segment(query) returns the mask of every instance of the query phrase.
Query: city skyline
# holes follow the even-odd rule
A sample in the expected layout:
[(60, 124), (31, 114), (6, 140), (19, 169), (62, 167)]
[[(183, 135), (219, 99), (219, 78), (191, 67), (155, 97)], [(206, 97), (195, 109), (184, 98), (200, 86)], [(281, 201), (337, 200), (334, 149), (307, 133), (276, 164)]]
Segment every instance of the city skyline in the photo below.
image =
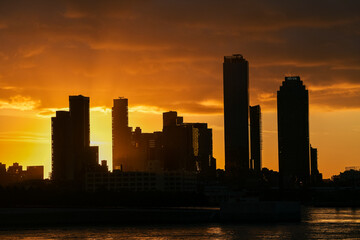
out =
[(249, 105), (261, 105), (263, 139), (262, 166), (278, 171), (276, 100), (276, 92), (285, 76), (299, 75), (309, 90), (310, 130), (311, 143), (319, 150), (318, 167), (326, 179), (350, 166), (358, 166), (360, 151), (357, 145), (360, 140), (360, 110), (359, 64), (358, 3), (346, 1), (340, 5), (335, 2), (319, 1), (308, 7), (306, 3), (279, 1), (273, 4), (262, 0), (260, 5), (249, 2), (219, 4), (211, 1), (206, 4), (192, 3), (122, 3), (106, 2), (102, 4), (66, 1), (49, 3), (45, 1), (28, 2), (24, 1), (8, 2), (0, 2), (0, 116), (1, 162), (11, 165), (14, 161), (25, 165), (45, 165), (45, 177), (51, 170), (50, 119), (57, 110), (68, 110), (65, 96), (81, 94), (91, 97), (91, 143), (100, 146), (100, 159), (111, 161), (111, 114), (112, 100), (120, 96), (125, 96), (131, 100), (129, 107), (131, 126), (139, 126), (146, 132), (158, 131), (162, 129), (161, 121), (162, 113), (170, 110), (177, 111), (190, 122), (206, 122), (213, 129), (214, 155), (220, 168), (224, 167), (222, 88), (222, 57), (240, 52), (249, 62), (250, 94)]
[[(98, 109), (94, 110), (90, 108), (89, 101), (89, 97), (84, 97), (81, 95), (77, 95), (79, 96), (69, 96), (70, 102), (71, 104), (71, 100), (72, 98), (74, 103), (75, 102), (74, 100), (79, 98), (83, 98), (86, 99), (87, 103), (87, 106), (84, 108), (88, 108), (88, 111), (94, 111), (94, 112), (98, 111)], [(62, 108), (58, 111), (56, 111), (60, 114), (59, 117), (63, 117), (65, 113), (67, 113), (71, 112), (71, 106), (68, 108)], [(86, 117), (88, 120), (85, 120), (85, 122), (87, 121), (87, 127), (85, 127), (84, 131), (89, 133), (87, 133), (89, 135), (90, 135), (89, 129), (89, 118), (91, 115), (89, 117), (89, 115)], [(126, 112), (128, 108), (128, 106), (127, 99), (123, 97), (119, 97), (118, 99), (114, 99), (114, 104), (116, 100), (117, 101), (126, 100)], [(112, 166), (114, 164), (112, 159), (99, 158), (98, 161), (99, 159), (98, 163), (101, 164), (101, 160), (105, 160), (109, 162), (110, 166), (112, 162)], [(110, 113), (110, 109), (102, 107), (100, 111), (106, 114)], [(90, 146), (89, 143), (88, 143), (84, 145), (91, 148), (95, 147), (98, 148), (98, 146)], [(250, 133), (250, 116), (249, 114), (248, 119), (249, 128), (248, 130)], [(129, 119), (126, 119), (127, 126), (131, 131), (131, 127), (129, 127)], [(248, 139), (249, 141), (248, 146), (249, 144), (249, 150), (251, 150), (250, 141), (250, 134)], [(253, 164), (251, 163), (252, 159), (251, 161), (250, 151), (249, 154), (249, 164)], [(290, 76), (292, 77), (285, 77), (285, 79), (290, 78), (299, 78), (298, 76), (294, 77)], [(253, 107), (249, 105), (249, 113)], [(88, 138), (84, 141), (87, 142), (90, 140), (88, 135)], [(278, 167), (275, 167), (274, 170), (278, 171)], [(238, 55), (242, 57), (241, 55), (237, 54), (233, 55), (234, 56), (238, 56)], [(222, 169), (226, 169), (220, 166), (219, 168)], [(263, 166), (261, 167), (270, 168), (267, 166)], [(137, 127), (134, 132), (135, 133), (138, 128), (138, 127)], [(126, 118), (129, 117), (127, 116), (128, 112), (126, 114)], [(83, 134), (85, 134), (85, 139), (86, 137), (86, 133), (82, 133)], [(45, 176), (47, 175), (46, 171), (45, 173), (44, 172)], [(91, 143), (96, 143), (93, 141), (91, 141)], [(249, 168), (251, 168), (251, 165), (249, 165)], [(49, 171), (49, 177), (51, 173)], [(166, 113), (167, 112), (163, 112), (162, 114)], [(339, 169), (339, 173), (341, 170), (342, 169)], [(154, 134), (156, 131), (155, 129)], [(114, 134), (114, 132), (111, 133)], [(99, 151), (99, 149), (96, 150)], [(140, 125), (141, 127), (141, 122)], [(141, 130), (139, 127), (140, 130), (141, 132)], [(261, 135), (261, 130), (260, 133)]]

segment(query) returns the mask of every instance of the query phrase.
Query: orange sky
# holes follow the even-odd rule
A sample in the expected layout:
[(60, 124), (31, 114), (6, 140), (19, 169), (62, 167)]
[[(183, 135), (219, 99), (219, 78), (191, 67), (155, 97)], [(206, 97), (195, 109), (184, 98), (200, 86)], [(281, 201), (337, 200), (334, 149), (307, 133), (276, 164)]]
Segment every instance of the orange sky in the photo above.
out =
[(68, 107), (68, 95), (79, 94), (90, 96), (91, 108), (91, 140), (94, 145), (100, 145), (100, 158), (111, 160), (111, 112), (112, 99), (122, 95), (129, 98), (131, 127), (139, 126), (148, 132), (162, 129), (162, 111), (175, 110), (188, 122), (208, 122), (214, 133), (214, 154), (221, 169), (224, 165), (222, 99), (222, 68), (223, 56), (241, 52), (250, 64), (250, 104), (261, 104), (263, 112), (263, 166), (278, 170), (277, 155), (276, 93), (285, 75), (300, 75), (310, 93), (310, 142), (319, 151), (319, 170), (327, 177), (338, 173), (348, 166), (359, 166), (360, 147), (360, 47), (360, 4), (356, 1), (268, 1), (190, 1), (69, 1), (23, 0), (23, 1), (0, 1), (0, 161), (9, 165), (16, 161), (24, 165), (45, 165), (45, 175), (50, 171), (51, 161), (50, 118), (57, 109)]

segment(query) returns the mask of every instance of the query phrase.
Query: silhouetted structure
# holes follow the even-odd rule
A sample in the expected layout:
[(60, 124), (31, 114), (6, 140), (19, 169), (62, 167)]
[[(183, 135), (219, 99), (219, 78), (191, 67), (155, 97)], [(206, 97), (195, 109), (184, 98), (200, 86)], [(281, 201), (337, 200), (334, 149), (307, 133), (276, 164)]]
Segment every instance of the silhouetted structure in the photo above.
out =
[(164, 167), (163, 166), (164, 162), (163, 157), (163, 136), (162, 132), (146, 133), (142, 133), (141, 128), (137, 126), (135, 130), (132, 134), (132, 138), (131, 159), (133, 164), (132, 171), (144, 171), (159, 172), (163, 171)]
[(27, 166), (27, 169), (25, 175), (25, 179), (28, 180), (43, 180), (44, 176), (44, 166)]
[(97, 146), (89, 146), (86, 150), (85, 154), (85, 158), (87, 162), (86, 167), (86, 171), (92, 170), (97, 168), (98, 166), (99, 168), (99, 147)]
[(122, 97), (118, 99), (114, 99), (113, 103), (112, 114), (112, 132), (113, 154), (113, 170), (120, 169), (124, 168), (125, 170), (129, 170), (130, 158), (131, 134), (131, 129), (128, 125), (128, 99)]
[(215, 176), (216, 166), (216, 160), (213, 156), (212, 147), (212, 129), (208, 128), (206, 123), (183, 123), (183, 117), (177, 116), (177, 112), (171, 111), (163, 113), (163, 137), (164, 159), (164, 169), (168, 171), (182, 171), (199, 172), (204, 175), (211, 176)]
[(124, 98), (114, 99), (114, 105), (112, 109), (113, 141), (113, 170), (120, 170), (126, 172), (147, 172), (179, 171), (200, 172), (206, 175), (215, 175), (216, 167), (216, 161), (212, 153), (212, 130), (207, 128), (207, 124), (199, 123), (183, 123), (183, 117), (177, 116), (177, 112), (172, 111), (163, 113), (163, 132), (143, 133), (140, 127), (136, 127), (134, 131), (128, 125), (128, 99)]
[(71, 119), (72, 124), (73, 140), (74, 154), (75, 178), (79, 180), (83, 175), (84, 177), (85, 169), (92, 164), (88, 161), (90, 160), (87, 156), (87, 151), (89, 150), (90, 142), (90, 128), (89, 111), (90, 113), (89, 104), (89, 97), (85, 97), (81, 95), (76, 96), (69, 96), (69, 108)]
[(285, 80), (277, 93), (278, 125), (279, 171), (281, 179), (281, 183), (285, 187), (292, 187), (305, 185), (310, 182), (309, 149), (309, 107), (308, 92), (300, 79), (297, 75), (296, 77), (285, 77)]
[(322, 181), (322, 174), (319, 173), (318, 166), (318, 155), (317, 148), (313, 148), (310, 144), (310, 148), (311, 164), (311, 180), (313, 184), (316, 184)]
[(6, 170), (6, 165), (1, 163), (0, 164), (0, 186), (5, 186), (20, 183), (26, 181), (39, 180), (43, 180), (43, 176), (44, 168), (43, 166), (29, 166), (28, 165), (27, 170), (23, 170), (23, 168), (19, 163), (15, 163)]
[(6, 164), (4, 164), (0, 163), (0, 174), (5, 174), (6, 172)]
[(250, 131), (251, 153), (251, 159), (250, 163), (251, 169), (252, 169), (257, 172), (260, 172), (262, 167), (261, 166), (261, 109), (259, 105), (255, 105), (257, 106), (250, 106)]
[[(359, 189), (360, 185), (360, 171), (356, 168), (348, 167), (344, 172), (340, 172), (340, 174), (339, 175), (335, 175), (331, 177), (332, 181), (334, 182), (336, 186), (347, 187), (351, 187)], [(350, 193), (353, 194), (353, 192)]]
[(150, 146), (150, 139), (152, 139), (153, 133), (142, 133), (142, 131), (140, 127), (136, 127), (134, 131), (131, 134), (131, 144), (129, 161), (126, 166), (122, 169), (125, 171), (147, 171), (148, 169), (149, 156)]
[(70, 115), (70, 112), (64, 111), (56, 111), (56, 117), (52, 117), (52, 170), (51, 179), (55, 181), (65, 181), (74, 180), (75, 174), (74, 151), (73, 136), (72, 127), (72, 123)]
[[(193, 143), (193, 129), (192, 125), (186, 125), (182, 124), (182, 123), (181, 118), (177, 116), (177, 112), (170, 111), (163, 113), (164, 154), (164, 169), (167, 171), (196, 171), (196, 166)], [(178, 125), (178, 118), (181, 123)]]
[(193, 126), (194, 150), (195, 160), (197, 165), (197, 169), (203, 176), (210, 177), (214, 177), (216, 174), (216, 160), (213, 156), (213, 148), (212, 129), (209, 129), (207, 123), (187, 123)]
[(93, 192), (100, 190), (106, 190), (114, 192), (130, 191), (139, 192), (145, 191), (146, 192), (156, 191), (157, 192), (161, 191), (170, 192), (197, 192), (197, 176), (195, 173), (185, 172), (162, 172), (158, 173), (152, 172), (125, 172), (116, 170), (111, 173), (109, 172), (95, 173), (87, 172), (86, 183), (86, 191)]
[(243, 174), (246, 174), (249, 168), (249, 143), (248, 122), (249, 100), (248, 88), (249, 76), (249, 70), (248, 61), (245, 60), (242, 55), (237, 54), (232, 56), (225, 56), (223, 66), (223, 80), (224, 102), (224, 113), (225, 135), (225, 168), (227, 176), (238, 177)]
[(99, 170), (98, 159), (98, 146), (90, 146), (90, 143), (89, 98), (81, 95), (76, 96), (69, 96), (70, 111), (56, 111), (56, 117), (52, 117), (52, 172), (51, 179), (56, 182), (76, 181), (79, 186), (83, 183), (87, 171)]

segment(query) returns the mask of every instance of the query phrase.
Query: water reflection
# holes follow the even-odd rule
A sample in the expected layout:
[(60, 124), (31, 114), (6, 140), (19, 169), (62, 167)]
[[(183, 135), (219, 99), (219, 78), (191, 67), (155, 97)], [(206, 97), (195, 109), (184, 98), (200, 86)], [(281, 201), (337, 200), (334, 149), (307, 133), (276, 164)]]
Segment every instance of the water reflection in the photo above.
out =
[(0, 231), (0, 239), (5, 240), (23, 239), (26, 240), (43, 240), (47, 239), (54, 240), (66, 239), (89, 240), (101, 239), (110, 240), (120, 239), (141, 240), (166, 240), (193, 239), (200, 240), (204, 239), (217, 240), (256, 239), (360, 239), (360, 210), (355, 209), (315, 208), (306, 208), (303, 213), (303, 221), (299, 223), (253, 224), (226, 224), (180, 225), (129, 226), (86, 228), (73, 228), (35, 229), (11, 231)]

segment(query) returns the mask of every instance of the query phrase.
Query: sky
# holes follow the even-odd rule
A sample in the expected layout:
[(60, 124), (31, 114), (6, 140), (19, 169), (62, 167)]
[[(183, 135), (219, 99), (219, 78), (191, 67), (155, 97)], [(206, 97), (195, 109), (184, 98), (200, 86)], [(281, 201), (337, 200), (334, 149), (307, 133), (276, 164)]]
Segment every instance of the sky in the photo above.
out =
[(224, 168), (222, 81), (222, 65), (224, 56), (240, 53), (249, 61), (250, 73), (250, 105), (260, 104), (262, 109), (263, 166), (278, 171), (276, 94), (285, 76), (299, 75), (309, 91), (310, 111), (310, 143), (319, 150), (319, 170), (328, 178), (350, 166), (360, 166), (360, 2), (343, 0), (293, 1), (278, 0), (232, 1), (209, 0), (199, 1), (118, 1), (0, 0), (0, 162), (10, 165), (15, 162), (25, 165), (45, 165), (45, 177), (51, 170), (51, 118), (57, 110), (68, 108), (68, 96), (82, 94), (90, 97), (91, 113), (91, 144), (100, 146), (100, 159), (106, 159), (111, 166), (111, 113), (112, 99), (122, 96), (129, 99), (129, 120), (132, 127), (140, 126), (145, 133), (162, 129), (162, 112), (174, 110), (184, 117), (184, 122), (207, 122), (213, 130), (214, 152), (218, 168)]

